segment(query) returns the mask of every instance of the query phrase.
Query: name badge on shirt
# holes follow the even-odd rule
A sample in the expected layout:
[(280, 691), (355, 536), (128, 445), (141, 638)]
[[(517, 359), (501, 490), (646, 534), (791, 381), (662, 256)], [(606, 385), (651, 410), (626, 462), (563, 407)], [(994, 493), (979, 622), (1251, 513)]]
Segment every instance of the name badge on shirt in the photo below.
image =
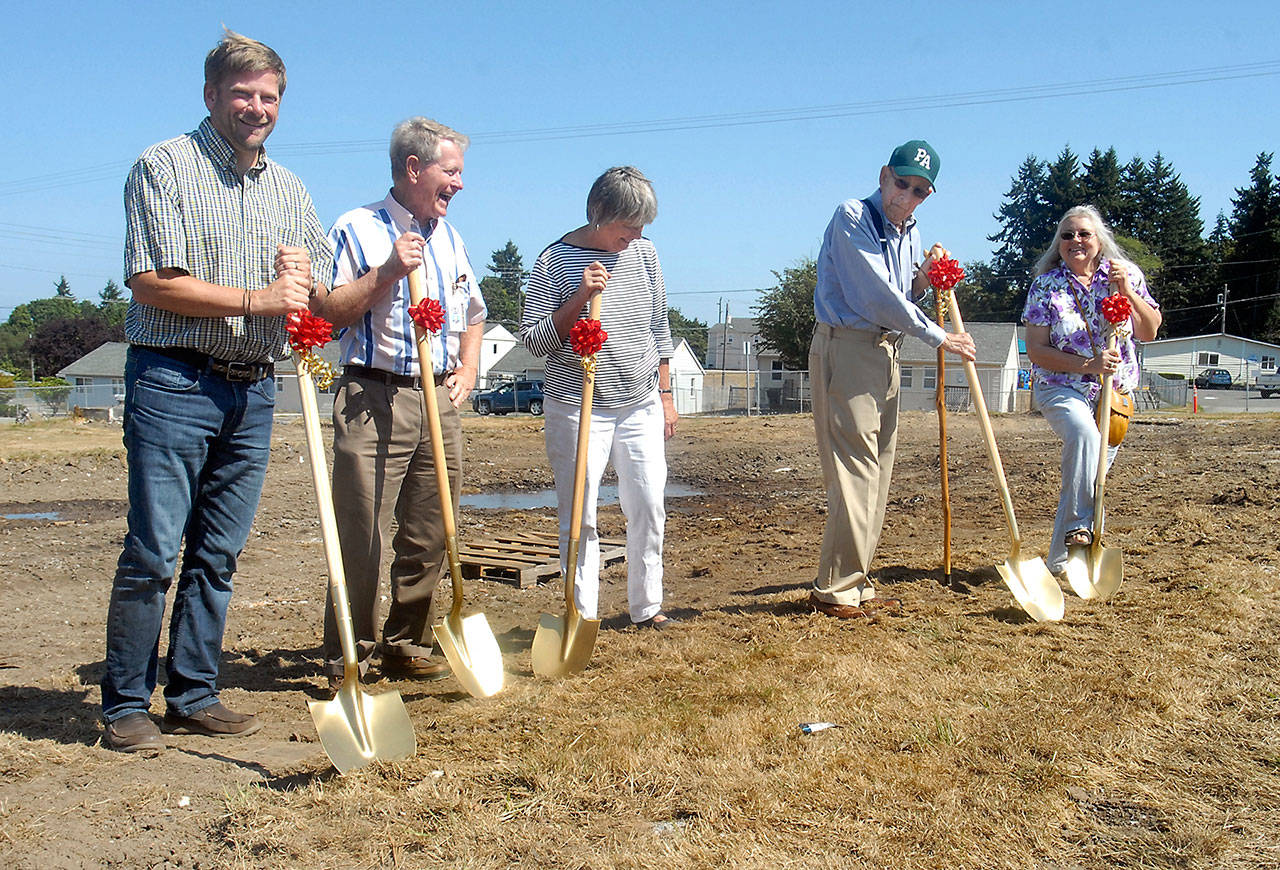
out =
[(470, 276), (463, 274), (457, 277), (446, 295), (448, 304), (447, 313), (449, 331), (458, 333), (465, 332), (467, 327), (466, 315), (470, 297)]

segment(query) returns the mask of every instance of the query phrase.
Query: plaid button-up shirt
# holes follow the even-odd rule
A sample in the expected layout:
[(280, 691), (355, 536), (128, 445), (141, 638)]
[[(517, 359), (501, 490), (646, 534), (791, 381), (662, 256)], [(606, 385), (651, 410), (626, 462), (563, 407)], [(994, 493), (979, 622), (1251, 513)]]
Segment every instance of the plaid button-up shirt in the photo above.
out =
[[(273, 261), (278, 244), (305, 247), (310, 255), (313, 276), (322, 281), (332, 274), (332, 253), (309, 196), (299, 178), (261, 153), (258, 163), (242, 176), (236, 168), (235, 152), (206, 118), (195, 131), (148, 148), (133, 166), (125, 186), (126, 231), (125, 254), (125, 284), (141, 272), (174, 268), (213, 284), (258, 290), (274, 281)], [(192, 317), (179, 314), (134, 301), (129, 304), (125, 333), (131, 343), (153, 346), (190, 348), (228, 361), (255, 362), (284, 359), (288, 354), (283, 316)]]

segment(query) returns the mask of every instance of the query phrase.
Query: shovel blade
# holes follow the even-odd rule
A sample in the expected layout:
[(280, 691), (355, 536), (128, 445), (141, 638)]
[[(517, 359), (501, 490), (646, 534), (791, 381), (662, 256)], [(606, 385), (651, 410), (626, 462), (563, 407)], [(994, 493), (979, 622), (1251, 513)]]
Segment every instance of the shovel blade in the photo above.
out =
[(996, 566), (998, 573), (1020, 606), (1038, 622), (1060, 620), (1064, 614), (1065, 604), (1061, 589), (1042, 560), (1037, 557), (1029, 560), (1009, 560)]
[(474, 697), (481, 698), (492, 696), (503, 689), (504, 675), (501, 651), (484, 614), (478, 613), (456, 621), (447, 618), (432, 629), (437, 643), (446, 656), (455, 677), (465, 690)]
[(1111, 598), (1118, 590), (1123, 581), (1124, 571), (1123, 554), (1121, 549), (1113, 547), (1100, 547), (1093, 555), (1091, 577), (1091, 581), (1097, 592), (1098, 599), (1105, 601)]
[(1087, 600), (1099, 598), (1100, 594), (1093, 581), (1089, 555), (1089, 547), (1081, 545), (1068, 547), (1068, 553), (1064, 571), (1069, 584), (1074, 593), (1082, 599)]
[(332, 701), (308, 701), (308, 706), (322, 746), (336, 769), (342, 774), (375, 761), (394, 761), (410, 757), (416, 752), (416, 738), (408, 712), (398, 691), (391, 691), (374, 696), (361, 691), (357, 680), (347, 678)]
[(560, 677), (580, 672), (585, 668), (591, 656), (601, 620), (579, 618), (571, 619), (569, 615), (556, 615), (543, 613), (531, 648), (532, 664), (535, 674), (546, 677)]

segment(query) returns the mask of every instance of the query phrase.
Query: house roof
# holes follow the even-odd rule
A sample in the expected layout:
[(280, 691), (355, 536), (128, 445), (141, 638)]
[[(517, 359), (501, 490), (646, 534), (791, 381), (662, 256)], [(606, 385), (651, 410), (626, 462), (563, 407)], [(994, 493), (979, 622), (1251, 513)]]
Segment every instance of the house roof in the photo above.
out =
[(545, 371), (545, 363), (543, 359), (535, 356), (522, 344), (516, 344), (489, 368), (489, 373), (516, 376)]
[(1175, 345), (1190, 342), (1195, 342), (1210, 339), (1225, 339), (1237, 341), (1272, 349), (1280, 349), (1280, 345), (1223, 332), (1214, 333), (1191, 336), (1186, 336), (1163, 339), (1142, 343), (1146, 348)]
[(117, 378), (124, 376), (125, 358), (129, 345), (125, 342), (106, 342), (63, 368), (56, 374), (64, 379), (100, 377)]
[[(976, 365), (1004, 365), (1008, 359), (1011, 351), (1016, 355), (1017, 351), (1017, 330), (1018, 324), (1010, 322), (975, 322), (965, 324), (966, 331), (973, 337), (976, 348)], [(904, 341), (902, 356), (904, 361), (918, 362), (936, 359), (936, 349), (928, 346), (923, 342), (909, 336)]]

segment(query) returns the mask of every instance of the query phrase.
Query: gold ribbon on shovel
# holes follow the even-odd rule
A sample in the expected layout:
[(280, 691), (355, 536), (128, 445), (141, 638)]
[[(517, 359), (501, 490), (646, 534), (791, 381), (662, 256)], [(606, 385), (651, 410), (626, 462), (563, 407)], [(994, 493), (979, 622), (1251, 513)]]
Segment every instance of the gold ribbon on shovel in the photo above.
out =
[(294, 312), (287, 321), (297, 372), (306, 438), (329, 577), (329, 587), (343, 655), (344, 675), (340, 688), (331, 701), (308, 701), (308, 708), (324, 751), (341, 774), (375, 761), (391, 761), (410, 757), (416, 752), (416, 737), (407, 709), (398, 692), (392, 691), (373, 696), (361, 691), (354, 634), (319, 419), (313, 372), (332, 372), (311, 347), (324, 345), (333, 329), (326, 321), (306, 312)]
[[(478, 613), (462, 618), (463, 586), (456, 525), (438, 404), (433, 377), (434, 370), (429, 333), (439, 329), (443, 320), (443, 313), (435, 300), (425, 300), (420, 270), (415, 268), (408, 275), (412, 308), (427, 314), (425, 319), (414, 316), (424, 409), (429, 426), (433, 460), (439, 493), (452, 588), (452, 603), (449, 612), (433, 629), (434, 636), (452, 668), (453, 674), (466, 691), (475, 697), (489, 697), (503, 689), (504, 672), (500, 649), (484, 614)], [(428, 319), (435, 324), (434, 330), (429, 330), (422, 324)]]
[(565, 616), (542, 613), (531, 650), (533, 671), (540, 676), (557, 677), (579, 672), (584, 669), (591, 656), (601, 620), (582, 617), (575, 603), (575, 585), (580, 542), (595, 372), (596, 354), (607, 336), (599, 324), (603, 293), (598, 293), (591, 298), (587, 320), (578, 320), (571, 335), (571, 342), (576, 350), (590, 351), (579, 355), (584, 372), (579, 418), (573, 495), (571, 509), (564, 586)]

